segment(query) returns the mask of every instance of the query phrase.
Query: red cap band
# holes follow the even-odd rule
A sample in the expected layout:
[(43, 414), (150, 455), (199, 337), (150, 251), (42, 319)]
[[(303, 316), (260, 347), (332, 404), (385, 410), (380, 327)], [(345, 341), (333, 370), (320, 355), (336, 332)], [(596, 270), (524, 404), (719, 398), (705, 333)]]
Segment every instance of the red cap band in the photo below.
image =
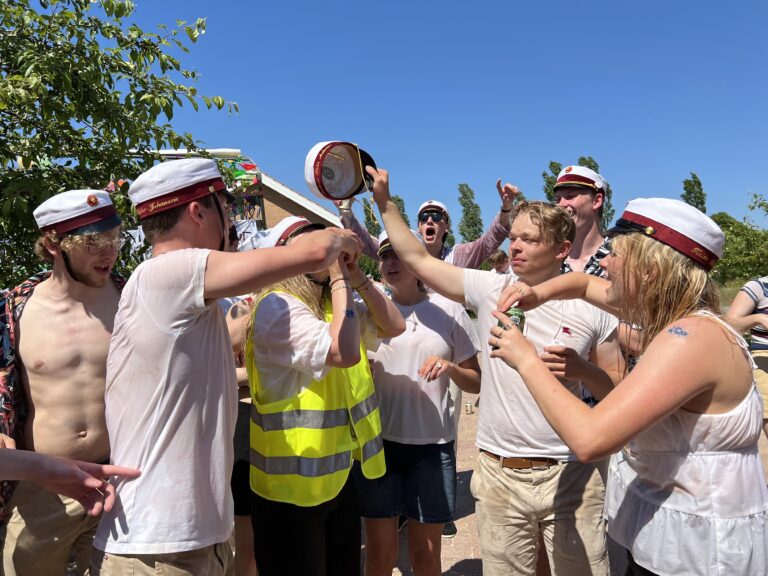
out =
[(602, 191), (602, 188), (598, 188), (595, 184), (595, 181), (587, 177), (575, 174), (569, 173), (560, 177), (556, 182), (555, 187), (571, 184), (572, 185), (581, 185), (590, 187), (596, 190)]
[(280, 246), (284, 245), (294, 232), (312, 224), (307, 220), (302, 220), (294, 223), (289, 226), (281, 235), (278, 240), (277, 246)]
[(226, 190), (226, 186), (221, 177), (197, 183), (184, 188), (179, 189), (167, 194), (148, 200), (137, 205), (136, 209), (140, 218), (147, 217), (186, 204), (210, 194)]
[(117, 214), (114, 205), (111, 204), (75, 217), (71, 219), (55, 223), (41, 228), (42, 232), (54, 231), (58, 234), (64, 234), (78, 228), (92, 224), (104, 220), (115, 217)]
[(669, 246), (684, 255), (690, 258), (699, 264), (708, 271), (713, 268), (718, 259), (716, 255), (700, 244), (692, 240), (688, 237), (665, 225), (655, 221), (647, 217), (631, 212), (626, 211), (622, 214), (622, 218), (646, 227), (645, 234)]
[(327, 191), (323, 183), (322, 172), (322, 166), (325, 158), (331, 150), (333, 148), (339, 143), (337, 142), (331, 142), (322, 148), (318, 153), (314, 162), (314, 178), (318, 189), (322, 194), (328, 198), (333, 198)]

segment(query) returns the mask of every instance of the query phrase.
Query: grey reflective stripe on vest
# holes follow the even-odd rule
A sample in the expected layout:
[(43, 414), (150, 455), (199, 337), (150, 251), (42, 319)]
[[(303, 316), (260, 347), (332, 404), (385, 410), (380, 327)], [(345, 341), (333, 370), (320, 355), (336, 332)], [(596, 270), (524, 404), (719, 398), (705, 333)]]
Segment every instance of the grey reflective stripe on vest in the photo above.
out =
[(265, 414), (258, 412), (255, 405), (251, 407), (251, 420), (266, 432), (280, 430), (288, 430), (297, 428), (318, 429), (332, 428), (349, 424), (349, 415), (346, 408), (331, 410), (297, 410)]
[(378, 401), (375, 392), (368, 396), (368, 397), (349, 409), (354, 423), (356, 423), (373, 412), (378, 406)]
[(362, 448), (362, 458), (363, 462), (368, 460), (375, 456), (383, 450), (383, 443), (381, 437), (377, 436), (364, 444)]
[(332, 474), (339, 471), (351, 469), (351, 452), (346, 452), (318, 458), (298, 456), (282, 456), (266, 457), (251, 448), (250, 453), (250, 464), (268, 475), (281, 475), (294, 474), (306, 477), (318, 477)]

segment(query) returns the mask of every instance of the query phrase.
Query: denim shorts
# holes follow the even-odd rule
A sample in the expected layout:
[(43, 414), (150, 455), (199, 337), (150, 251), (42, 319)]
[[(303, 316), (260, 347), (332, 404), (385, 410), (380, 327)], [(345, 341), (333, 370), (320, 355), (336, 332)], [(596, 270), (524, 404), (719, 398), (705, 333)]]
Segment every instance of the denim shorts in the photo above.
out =
[(384, 440), (384, 447), (387, 472), (382, 478), (371, 480), (363, 477), (359, 466), (355, 466), (354, 473), (357, 486), (361, 515), (367, 518), (391, 518), (403, 514), (419, 522), (437, 524), (453, 520), (456, 497), (456, 461), (453, 441), (443, 444), (409, 445)]

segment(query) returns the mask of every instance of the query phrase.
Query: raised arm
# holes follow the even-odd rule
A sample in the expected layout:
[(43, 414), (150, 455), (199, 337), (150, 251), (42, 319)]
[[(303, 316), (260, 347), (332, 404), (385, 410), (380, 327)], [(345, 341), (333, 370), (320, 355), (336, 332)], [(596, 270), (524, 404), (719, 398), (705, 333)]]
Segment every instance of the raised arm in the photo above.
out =
[(366, 228), (362, 226), (355, 216), (350, 206), (349, 201), (335, 201), (334, 203), (338, 207), (341, 221), (345, 229), (352, 230), (362, 242), (362, 253), (376, 261), (379, 260), (378, 252), (379, 244), (378, 240), (371, 235)]
[(401, 260), (406, 263), (421, 280), (435, 291), (450, 299), (464, 303), (463, 270), (431, 256), (421, 242), (412, 235), (408, 227), (404, 222), (397, 206), (392, 200), (389, 191), (387, 170), (377, 170), (371, 167), (366, 167), (367, 172), (374, 178), (373, 192), (375, 201), (379, 209), (391, 243)]
[(519, 188), (508, 183), (502, 186), (500, 178), (496, 184), (501, 202), (500, 211), (493, 221), (490, 227), (476, 240), (456, 245), (453, 251), (453, 264), (458, 267), (476, 269), (508, 238), (511, 222), (511, 215), (513, 204), (519, 193)]
[(326, 269), (342, 255), (345, 261), (355, 261), (360, 254), (360, 241), (352, 231), (330, 228), (301, 235), (287, 246), (259, 249), (238, 253), (212, 251), (208, 257), (205, 278), (205, 299), (214, 299), (235, 296), (254, 292), (260, 288), (297, 275)]
[(329, 330), (332, 340), (326, 359), (326, 364), (333, 367), (349, 368), (360, 362), (360, 332), (359, 321), (355, 312), (349, 273), (343, 259), (340, 259), (330, 267), (330, 286), (332, 310), (332, 318)]
[(356, 291), (365, 303), (377, 328), (377, 337), (382, 338), (393, 338), (405, 332), (405, 322), (399, 310), (392, 301), (383, 294), (364, 273), (356, 262), (349, 266), (349, 277), (352, 288)]

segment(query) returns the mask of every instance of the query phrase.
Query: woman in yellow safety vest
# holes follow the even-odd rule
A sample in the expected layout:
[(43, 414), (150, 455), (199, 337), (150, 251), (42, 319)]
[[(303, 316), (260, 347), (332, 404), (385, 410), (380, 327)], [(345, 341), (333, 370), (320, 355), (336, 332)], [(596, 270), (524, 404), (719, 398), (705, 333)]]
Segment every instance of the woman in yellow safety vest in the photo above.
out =
[[(356, 264), (339, 260), (326, 271), (294, 277), (263, 290), (255, 296), (246, 341), (246, 360), (253, 403), (250, 426), (252, 510), (255, 552), (260, 576), (360, 574), (360, 518), (351, 471), (354, 459), (359, 461), (362, 473), (369, 478), (381, 477), (385, 471), (380, 418), (364, 346), (375, 347), (379, 337), (392, 337), (404, 332), (404, 320), (395, 306), (375, 287)], [(289, 216), (255, 243), (258, 247), (279, 246), (318, 226), (303, 218)]]

